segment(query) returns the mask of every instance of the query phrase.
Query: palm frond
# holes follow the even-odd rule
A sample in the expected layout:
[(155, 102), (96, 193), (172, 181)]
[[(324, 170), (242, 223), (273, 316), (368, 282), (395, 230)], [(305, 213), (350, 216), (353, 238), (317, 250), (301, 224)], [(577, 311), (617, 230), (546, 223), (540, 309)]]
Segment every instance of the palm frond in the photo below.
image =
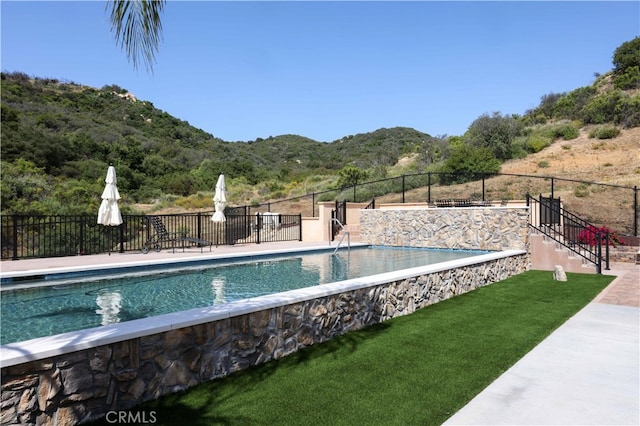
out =
[(107, 9), (111, 10), (110, 14), (111, 30), (115, 37), (117, 44), (126, 51), (127, 59), (133, 63), (134, 68), (138, 69), (140, 62), (144, 61), (147, 71), (152, 71), (155, 58), (162, 35), (162, 27), (160, 16), (166, 0), (113, 0), (107, 4)]

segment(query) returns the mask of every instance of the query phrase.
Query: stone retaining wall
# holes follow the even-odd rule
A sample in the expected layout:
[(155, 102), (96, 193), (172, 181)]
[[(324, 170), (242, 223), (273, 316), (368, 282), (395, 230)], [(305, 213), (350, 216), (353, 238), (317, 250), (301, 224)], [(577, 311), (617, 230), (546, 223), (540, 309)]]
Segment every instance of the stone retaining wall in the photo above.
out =
[[(0, 418), (2, 424), (43, 424), (62, 425), (75, 424), (104, 416), (111, 411), (129, 409), (142, 402), (167, 394), (290, 354), (300, 349), (391, 318), (411, 313), (420, 308), (518, 274), (529, 268), (529, 254), (520, 252), (449, 269), (437, 268), (405, 278), (372, 284), (354, 284), (351, 289), (341, 290), (323, 296), (248, 312), (227, 318), (55, 356), (2, 368), (2, 411)], [(507, 235), (514, 231), (500, 226)]]
[(494, 250), (498, 251), (510, 249), (529, 250), (529, 211), (527, 207), (473, 207), (469, 208), (435, 208), (415, 210), (403, 209), (388, 210), (384, 209), (362, 210), (360, 217), (360, 233), (362, 242), (375, 245), (464, 249)]
[(610, 247), (610, 262), (616, 262), (633, 263), (640, 264), (640, 248), (637, 246), (620, 246), (616, 247)]

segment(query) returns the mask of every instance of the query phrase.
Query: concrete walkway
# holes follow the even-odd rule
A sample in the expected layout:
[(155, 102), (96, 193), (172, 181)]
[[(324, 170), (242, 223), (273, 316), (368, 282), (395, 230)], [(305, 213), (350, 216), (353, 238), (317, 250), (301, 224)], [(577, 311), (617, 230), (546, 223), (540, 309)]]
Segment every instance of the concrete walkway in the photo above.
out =
[(542, 342), (447, 421), (446, 425), (640, 425), (640, 265), (616, 262), (607, 273), (618, 276), (601, 294)]
[[(618, 277), (588, 305), (553, 333), (478, 395), (444, 424), (451, 425), (640, 425), (640, 265), (628, 263), (612, 263), (611, 270), (603, 272)], [(321, 243), (286, 242), (214, 247), (212, 251), (195, 249), (155, 252), (147, 254), (130, 253), (9, 261), (0, 262), (0, 275), (22, 275), (88, 268), (110, 267), (150, 263), (167, 263), (189, 260), (249, 255), (254, 252), (299, 250), (328, 246), (327, 242)]]

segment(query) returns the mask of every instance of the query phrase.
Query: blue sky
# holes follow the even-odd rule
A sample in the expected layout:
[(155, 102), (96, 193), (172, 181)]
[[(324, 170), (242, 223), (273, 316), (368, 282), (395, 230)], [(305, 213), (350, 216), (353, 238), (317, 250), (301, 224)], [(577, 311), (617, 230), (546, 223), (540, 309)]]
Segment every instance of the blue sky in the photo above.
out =
[(484, 113), (520, 114), (538, 105), (542, 95), (569, 91), (593, 83), (594, 74), (612, 70), (612, 53), (622, 43), (640, 35), (640, 2), (267, 2), (169, 1), (163, 15), (163, 38), (152, 75), (143, 66), (136, 71), (112, 37), (104, 1), (76, 2), (1, 1), (1, 69), (8, 72), (20, 71), (32, 76), (56, 78), (94, 87), (117, 84), (160, 109), (226, 141), (245, 141), (291, 133), (330, 142), (349, 135), (398, 126), (411, 127), (434, 136), (463, 134), (474, 120)]

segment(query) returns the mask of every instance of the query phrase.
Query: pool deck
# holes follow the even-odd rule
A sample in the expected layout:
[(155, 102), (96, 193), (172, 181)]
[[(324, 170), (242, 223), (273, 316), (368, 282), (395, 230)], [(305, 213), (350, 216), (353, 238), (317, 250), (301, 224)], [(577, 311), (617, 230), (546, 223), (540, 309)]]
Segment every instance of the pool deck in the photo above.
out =
[[(629, 263), (612, 263), (610, 270), (602, 271), (608, 275), (615, 275), (616, 279), (590, 303), (543, 341), (448, 420), (445, 424), (456, 425), (499, 424), (522, 425), (594, 424), (605, 425), (640, 424), (640, 265)], [(153, 263), (168, 263), (226, 257), (245, 256), (252, 253), (315, 249), (330, 246), (326, 243), (285, 242), (213, 247), (213, 251), (196, 249), (154, 252), (148, 254), (130, 253), (6, 261), (0, 263), (0, 275), (33, 275), (86, 269), (131, 266)]]
[(35, 259), (23, 259), (14, 261), (6, 260), (0, 262), (0, 276), (16, 275), (20, 276), (50, 274), (61, 272), (92, 269), (101, 269), (113, 267), (122, 267), (155, 264), (167, 264), (200, 260), (227, 258), (238, 256), (246, 256), (256, 253), (268, 253), (289, 252), (293, 250), (300, 250), (324, 248), (335, 248), (336, 243), (330, 246), (327, 242), (270, 242), (258, 244), (239, 244), (231, 246), (227, 245), (215, 247), (194, 248), (176, 248), (174, 252), (170, 249), (159, 252), (152, 251), (147, 254), (139, 252), (132, 252), (79, 256), (59, 257)]

